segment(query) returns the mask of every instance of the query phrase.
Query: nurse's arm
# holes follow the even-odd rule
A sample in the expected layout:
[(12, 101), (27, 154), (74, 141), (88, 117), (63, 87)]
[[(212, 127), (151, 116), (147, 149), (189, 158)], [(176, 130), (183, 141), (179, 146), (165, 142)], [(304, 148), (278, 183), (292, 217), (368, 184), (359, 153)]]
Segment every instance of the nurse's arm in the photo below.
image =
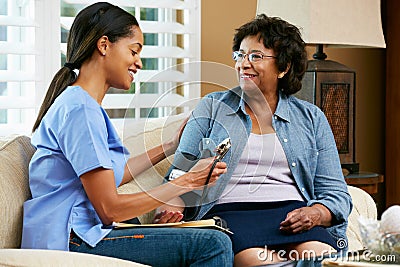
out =
[[(214, 158), (202, 159), (190, 172), (181, 176), (170, 182), (161, 185), (145, 192), (140, 192), (132, 194), (118, 194), (115, 184), (114, 171), (109, 169), (98, 168), (88, 172), (80, 176), (81, 182), (88, 197), (104, 225), (108, 225), (114, 222), (121, 222), (141, 215), (168, 203), (179, 196), (193, 190), (202, 188), (209, 175), (209, 171), (213, 164)], [(211, 173), (210, 184), (214, 184), (220, 175), (226, 172), (226, 163), (222, 162), (218, 162)]]

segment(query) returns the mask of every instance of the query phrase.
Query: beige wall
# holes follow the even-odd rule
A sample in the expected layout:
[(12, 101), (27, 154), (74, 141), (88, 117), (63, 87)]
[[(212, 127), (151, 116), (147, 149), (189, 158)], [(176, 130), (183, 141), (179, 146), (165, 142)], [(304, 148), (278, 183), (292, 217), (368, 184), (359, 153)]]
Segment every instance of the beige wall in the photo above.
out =
[[(385, 137), (385, 49), (325, 48), (328, 59), (337, 61), (348, 66), (356, 71), (356, 159), (360, 164), (360, 170), (384, 173)], [(237, 0), (202, 0), (202, 14), (201, 57), (203, 61), (217, 62), (223, 64), (228, 69), (234, 66), (231, 56), (232, 39), (236, 28), (255, 17), (256, 0), (241, 1)], [(222, 71), (218, 72), (213, 68), (203, 67), (202, 76), (203, 81), (222, 79), (220, 86), (205, 83), (202, 88), (202, 95), (213, 91), (222, 90), (236, 85), (236, 77), (231, 70), (228, 75)], [(384, 197), (380, 193), (376, 197), (378, 201), (384, 203)], [(314, 52), (314, 48), (309, 48), (309, 57)], [(380, 192), (384, 191), (381, 184)]]
[[(201, 15), (202, 23), (201, 27), (202, 31), (201, 36), (201, 61), (215, 62), (222, 65), (203, 64), (202, 73), (202, 81), (207, 81), (202, 87), (202, 96), (210, 92), (223, 90), (237, 85), (237, 80), (233, 69), (234, 63), (232, 59), (232, 45), (235, 29), (254, 18), (256, 10), (256, 0), (249, 0), (245, 1), (237, 0), (202, 0), (201, 10), (202, 9)], [(218, 85), (207, 83), (209, 81), (220, 81)], [(226, 71), (216, 71), (222, 69)]]
[(328, 59), (334, 60), (346, 65), (356, 71), (356, 159), (360, 164), (361, 170), (366, 170), (380, 173), (384, 173), (384, 156), (385, 144), (384, 140), (385, 132), (385, 121), (384, 117), (385, 105), (385, 49), (368, 49), (362, 48), (344, 49), (340, 48), (330, 49), (329, 48), (324, 50), (328, 54)]

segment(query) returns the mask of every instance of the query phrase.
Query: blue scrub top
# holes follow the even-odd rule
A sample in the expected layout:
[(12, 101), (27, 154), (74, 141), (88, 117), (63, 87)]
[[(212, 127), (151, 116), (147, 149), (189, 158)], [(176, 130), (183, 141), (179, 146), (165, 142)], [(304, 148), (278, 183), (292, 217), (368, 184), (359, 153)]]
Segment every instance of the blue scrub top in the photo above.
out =
[(37, 149), (31, 160), (29, 167), (29, 182), (32, 198), (24, 202), (24, 216), (23, 223), (22, 248), (46, 249), (69, 250), (69, 236), (71, 229), (83, 240), (93, 247), (112, 230), (104, 229), (101, 221), (94, 209), (85, 192), (80, 179), (80, 175), (97, 168), (112, 169), (114, 172), (116, 187), (121, 183), (126, 162), (129, 156), (104, 109), (85, 91), (80, 86), (70, 86), (58, 97), (50, 108), (32, 137), (32, 144)]

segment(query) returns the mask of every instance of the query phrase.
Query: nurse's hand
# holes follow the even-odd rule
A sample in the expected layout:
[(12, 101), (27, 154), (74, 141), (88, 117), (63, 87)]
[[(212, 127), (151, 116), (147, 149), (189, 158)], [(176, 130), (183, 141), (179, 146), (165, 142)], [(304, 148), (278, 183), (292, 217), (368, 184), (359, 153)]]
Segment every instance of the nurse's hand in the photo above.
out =
[(202, 189), (207, 182), (209, 185), (213, 186), (219, 177), (219, 176), (227, 172), (227, 164), (224, 162), (217, 162), (214, 167), (213, 171), (212, 171), (208, 181), (207, 180), (209, 174), (214, 162), (216, 159), (216, 157), (208, 157), (210, 158), (201, 159), (191, 168), (189, 172), (180, 177), (188, 176), (190, 182), (193, 189)]
[(181, 124), (174, 137), (170, 140), (162, 144), (163, 149), (166, 156), (167, 157), (175, 153), (176, 150), (179, 144), (181, 136), (189, 118), (190, 117), (188, 117), (184, 119), (184, 120)]
[(178, 147), (180, 140), (181, 137), (184, 129), (188, 121), (189, 117), (188, 115), (188, 117), (184, 119), (179, 128), (177, 132), (173, 138), (172, 140), (172, 144), (175, 146), (175, 150)]
[(286, 219), (280, 223), (280, 230), (289, 233), (298, 233), (303, 232), (309, 230), (314, 227), (319, 225), (324, 226), (331, 226), (332, 215), (330, 211), (326, 207), (321, 204), (316, 204), (309, 207), (303, 207), (292, 211), (288, 213)]
[(180, 211), (172, 211), (164, 210), (158, 213), (157, 213), (153, 220), (153, 223), (159, 223), (157, 224), (166, 223), (173, 223), (182, 221), (183, 215)]
[(179, 197), (177, 197), (160, 206), (156, 209), (156, 214), (153, 220), (153, 223), (169, 223), (178, 222), (182, 220), (183, 216), (182, 212), (184, 211), (185, 204), (183, 200)]

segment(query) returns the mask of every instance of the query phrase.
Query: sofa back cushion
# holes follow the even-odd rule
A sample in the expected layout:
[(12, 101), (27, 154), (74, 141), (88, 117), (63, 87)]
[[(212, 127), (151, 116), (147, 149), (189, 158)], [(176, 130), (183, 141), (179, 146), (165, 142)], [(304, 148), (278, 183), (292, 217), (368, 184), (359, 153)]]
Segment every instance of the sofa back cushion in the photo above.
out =
[(30, 137), (18, 135), (20, 136), (11, 136), (7, 138), (3, 137), (0, 138), (0, 248), (19, 248), (21, 243), (22, 229), (22, 219), (23, 203), (30, 197), (30, 193), (28, 179), (28, 164), (35, 150), (33, 146), (30, 144)]

